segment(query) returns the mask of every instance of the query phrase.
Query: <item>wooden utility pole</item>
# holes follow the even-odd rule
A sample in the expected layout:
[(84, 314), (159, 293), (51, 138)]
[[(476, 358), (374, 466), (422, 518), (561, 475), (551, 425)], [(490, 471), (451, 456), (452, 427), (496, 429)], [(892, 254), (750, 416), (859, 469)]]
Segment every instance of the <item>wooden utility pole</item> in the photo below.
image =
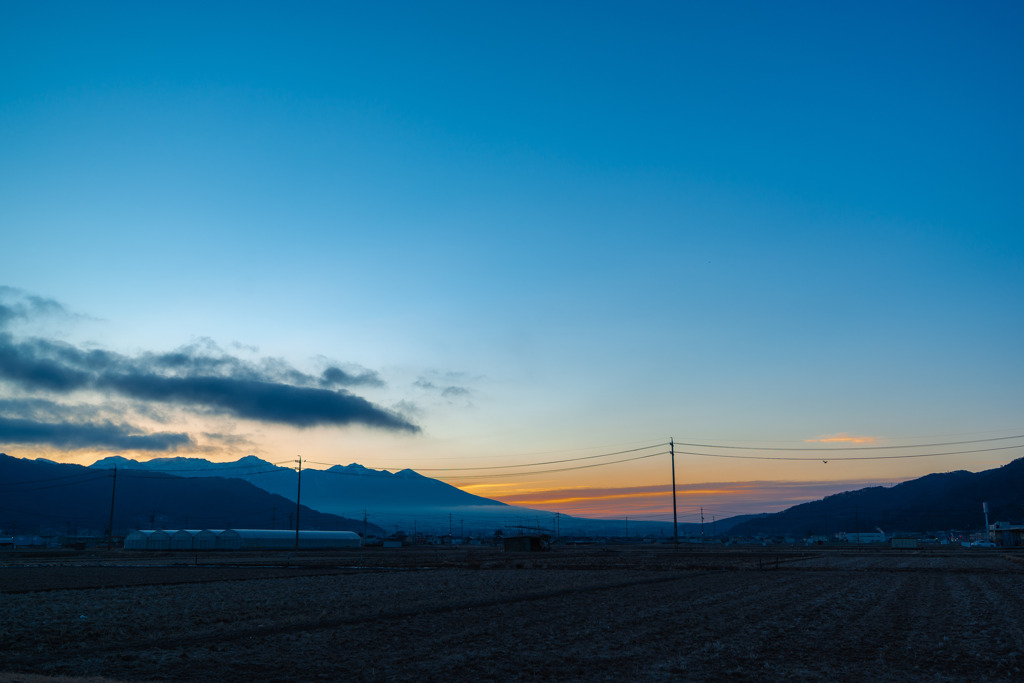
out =
[(108, 550), (112, 549), (113, 543), (113, 526), (114, 510), (116, 489), (117, 471), (117, 467), (115, 464), (113, 474), (113, 479), (110, 510), (109, 514), (107, 540)]
[(300, 454), (297, 461), (298, 463), (298, 476), (297, 491), (295, 529), (295, 550), (298, 551), (299, 547), (300, 510), (301, 490), (301, 481), (302, 459)]
[(676, 482), (675, 476), (674, 453), (674, 441), (670, 436), (670, 450), (671, 460), (672, 482), (673, 516), (674, 531), (673, 534), (674, 549), (678, 550), (678, 532), (677, 509)]

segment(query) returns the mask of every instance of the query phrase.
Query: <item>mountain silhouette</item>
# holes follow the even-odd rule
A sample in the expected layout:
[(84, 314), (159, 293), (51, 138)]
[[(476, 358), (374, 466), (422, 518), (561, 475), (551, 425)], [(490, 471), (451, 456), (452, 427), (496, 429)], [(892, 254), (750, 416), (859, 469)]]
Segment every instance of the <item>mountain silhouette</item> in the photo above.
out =
[[(9, 533), (49, 535), (102, 535), (109, 524), (113, 493), (113, 533), (118, 536), (137, 528), (270, 528), (285, 529), (294, 528), (295, 503), (240, 479), (220, 477), (186, 478), (166, 473), (118, 467), (115, 487), (114, 470), (59, 463), (43, 459), (29, 460), (0, 454), (0, 528)], [(301, 529), (363, 531), (364, 522), (318, 511), (302, 504), (299, 514)], [(384, 533), (377, 525), (367, 524), (367, 533)]]
[(777, 513), (759, 516), (737, 525), (731, 533), (738, 535), (755, 535), (759, 534), (802, 537), (813, 535), (826, 535), (836, 532), (873, 532), (880, 528), (888, 534), (896, 532), (921, 532), (943, 530), (982, 530), (985, 522), (983, 503), (988, 503), (990, 524), (999, 521), (1019, 521), (1024, 519), (1024, 457), (1000, 467), (976, 473), (961, 471), (931, 474), (889, 487), (876, 486), (832, 495), (821, 500), (798, 505)]

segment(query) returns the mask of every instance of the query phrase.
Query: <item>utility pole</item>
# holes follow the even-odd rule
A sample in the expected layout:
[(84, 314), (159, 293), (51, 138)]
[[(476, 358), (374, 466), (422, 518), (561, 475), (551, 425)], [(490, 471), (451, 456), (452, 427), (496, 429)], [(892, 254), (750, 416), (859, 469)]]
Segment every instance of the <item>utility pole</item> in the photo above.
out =
[(117, 467), (115, 464), (113, 474), (113, 479), (110, 510), (108, 524), (107, 542), (108, 550), (112, 549), (113, 539), (113, 523), (116, 487), (117, 471)]
[(705, 542), (704, 541), (704, 517), (702, 505), (700, 509), (701, 529), (701, 543)]
[(555, 524), (556, 522), (555, 535), (557, 540), (560, 536), (560, 513), (556, 512), (555, 515)]
[(675, 472), (674, 455), (674, 441), (670, 436), (670, 450), (671, 460), (672, 482), (673, 517), (674, 527), (673, 537), (674, 549), (678, 551), (678, 530), (677, 509), (676, 486)]
[(300, 454), (297, 461), (298, 463), (298, 476), (297, 491), (295, 529), (295, 550), (298, 551), (299, 547), (300, 510), (301, 490), (301, 481), (302, 459)]
[(364, 508), (363, 523), (363, 538), (366, 538), (367, 530), (367, 512)]
[(859, 517), (859, 506), (855, 506), (855, 525), (856, 543), (860, 545)]

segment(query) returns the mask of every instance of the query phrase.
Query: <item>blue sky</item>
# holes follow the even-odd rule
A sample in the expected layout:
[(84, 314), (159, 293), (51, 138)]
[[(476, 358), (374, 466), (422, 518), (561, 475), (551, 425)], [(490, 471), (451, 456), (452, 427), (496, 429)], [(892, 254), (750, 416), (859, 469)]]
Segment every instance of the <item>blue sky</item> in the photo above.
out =
[[(9, 3), (0, 8), (0, 215), (2, 280), (9, 305), (24, 306), (6, 325), (12, 345), (43, 338), (136, 360), (186, 347), (196, 357), (234, 359), (265, 380), (288, 385), (284, 365), (303, 374), (307, 387), (330, 366), (380, 381), (333, 387), (420, 428), (418, 434), (355, 422), (297, 426), (179, 400), (158, 404), (92, 387), (58, 395), (8, 374), (0, 386), (8, 419), (41, 419), (26, 401), (47, 400), (147, 433), (189, 434), (191, 446), (173, 454), (231, 459), (253, 452), (273, 461), (300, 451), (319, 462), (428, 468), (536, 462), (679, 440), (798, 446), (830, 434), (862, 435), (890, 445), (1020, 434), (1024, 396), (1024, 203), (1021, 198), (1023, 13), (1016, 3), (872, 3), (844, 6), (816, 3), (587, 3), (445, 3), (167, 4)], [(695, 459), (681, 467), (685, 481), (898, 479), (946, 469), (986, 469), (1022, 455), (1019, 450), (808, 469), (805, 464)], [(654, 459), (578, 472), (495, 480), (449, 479), (485, 496), (590, 487), (664, 485), (664, 461)], [(2, 451), (85, 462), (109, 454), (107, 447), (62, 448), (45, 441), (2, 441)], [(32, 296), (61, 304), (58, 309), (25, 306)]]

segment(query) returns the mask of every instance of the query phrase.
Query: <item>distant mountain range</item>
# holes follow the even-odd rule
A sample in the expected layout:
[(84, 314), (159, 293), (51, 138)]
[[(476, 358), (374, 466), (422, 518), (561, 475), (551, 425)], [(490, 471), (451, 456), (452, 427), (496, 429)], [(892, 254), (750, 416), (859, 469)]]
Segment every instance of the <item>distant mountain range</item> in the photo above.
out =
[[(0, 528), (8, 533), (79, 536), (104, 534), (109, 522), (112, 497), (114, 504), (113, 525), (115, 536), (137, 528), (293, 528), (296, 506), (294, 502), (237, 478), (214, 477), (191, 479), (140, 469), (118, 468), (115, 489), (114, 470), (53, 462), (44, 459), (28, 460), (0, 454)], [(363, 531), (364, 521), (323, 513), (304, 505), (298, 511), (302, 529)], [(382, 534), (384, 530), (374, 524), (367, 524), (368, 533)]]
[[(314, 509), (357, 519), (364, 515), (390, 532), (394, 531), (466, 534), (492, 534), (496, 529), (540, 530), (552, 533), (586, 535), (671, 535), (671, 525), (667, 523), (617, 520), (599, 520), (561, 515), (548, 511), (514, 506), (465, 492), (444, 482), (421, 475), (408, 469), (393, 473), (352, 464), (345, 466), (338, 465), (325, 470), (302, 469), (301, 501)], [(102, 469), (117, 468), (169, 473), (188, 478), (237, 477), (294, 502), (298, 493), (298, 472), (291, 467), (278, 466), (251, 455), (234, 462), (216, 463), (197, 458), (158, 458), (142, 462), (115, 456), (98, 461), (90, 467)], [(699, 525), (680, 525), (680, 532), (699, 530)], [(730, 520), (718, 520), (719, 530), (730, 527)]]
[[(361, 518), (364, 510), (376, 514), (387, 513), (392, 515), (434, 517), (443, 516), (446, 524), (448, 516), (454, 509), (463, 515), (475, 516), (475, 510), (481, 507), (483, 515), (506, 514), (512, 507), (503, 503), (471, 494), (438, 480), (423, 476), (409, 469), (393, 473), (352, 464), (347, 466), (338, 465), (325, 470), (303, 468), (301, 483), (301, 500), (319, 511)], [(101, 469), (119, 468), (167, 473), (190, 478), (217, 476), (243, 479), (266, 491), (280, 495), (294, 501), (298, 493), (298, 473), (293, 466), (277, 466), (252, 455), (234, 462), (216, 463), (198, 458), (158, 458), (143, 462), (117, 457), (110, 457), (96, 462), (90, 467)]]
[(826, 535), (840, 531), (866, 533), (880, 529), (889, 534), (896, 532), (919, 532), (943, 530), (978, 530), (984, 527), (983, 503), (988, 503), (990, 524), (999, 521), (1024, 522), (1024, 457), (998, 468), (975, 473), (965, 471), (931, 474), (890, 487), (872, 487), (836, 494), (817, 501), (801, 504), (777, 513), (759, 516), (736, 525), (731, 533), (739, 535), (763, 534), (802, 537), (812, 535)]
[[(196, 458), (161, 458), (140, 462), (120, 457), (105, 458), (88, 467), (0, 455), (0, 528), (9, 532), (41, 529), (102, 532), (106, 527), (116, 465), (115, 533), (137, 528), (292, 528), (299, 482), (296, 470), (249, 456), (234, 462), (218, 463)], [(301, 483), (301, 527), (305, 529), (343, 529), (382, 535), (397, 531), (480, 535), (495, 531), (538, 530), (565, 535), (598, 536), (649, 535), (671, 538), (672, 523), (582, 518), (514, 506), (471, 494), (408, 469), (393, 474), (352, 464), (323, 470), (303, 469)], [(716, 521), (719, 536), (787, 535), (800, 537), (845, 532), (981, 529), (984, 522), (981, 504), (989, 503), (989, 521), (1024, 521), (1024, 458), (999, 468), (977, 473), (962, 471), (930, 475), (889, 487), (873, 487), (842, 493), (772, 514), (739, 516)], [(700, 536), (700, 524), (680, 523), (679, 536)]]

